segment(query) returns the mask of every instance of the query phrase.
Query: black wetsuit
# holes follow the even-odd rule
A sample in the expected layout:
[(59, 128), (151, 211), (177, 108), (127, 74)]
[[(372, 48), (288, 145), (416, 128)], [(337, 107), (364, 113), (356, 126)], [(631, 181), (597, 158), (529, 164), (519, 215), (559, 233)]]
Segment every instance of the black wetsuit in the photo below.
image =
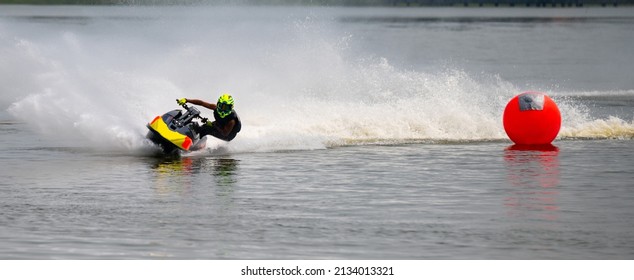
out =
[[(214, 109), (214, 117), (215, 121), (210, 125), (204, 124), (197, 129), (197, 131), (200, 135), (201, 138), (206, 135), (211, 135), (219, 139), (226, 141), (230, 141), (235, 138), (237, 134), (241, 129), (241, 122), (236, 112), (232, 110), (230, 114), (222, 119)], [(218, 128), (227, 125), (230, 120), (235, 120), (235, 124), (231, 132), (226, 136), (222, 135), (222, 134)]]

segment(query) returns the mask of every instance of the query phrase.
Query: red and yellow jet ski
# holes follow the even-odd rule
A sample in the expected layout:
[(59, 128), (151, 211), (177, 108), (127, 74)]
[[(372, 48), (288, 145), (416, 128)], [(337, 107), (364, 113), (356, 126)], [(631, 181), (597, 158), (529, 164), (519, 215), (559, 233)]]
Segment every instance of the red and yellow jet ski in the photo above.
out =
[(205, 148), (206, 144), (206, 136), (202, 138), (196, 131), (200, 124), (195, 120), (199, 119), (206, 123), (207, 119), (200, 117), (200, 112), (197, 108), (183, 104), (184, 111), (178, 109), (170, 111), (160, 116), (155, 117), (147, 126), (149, 131), (146, 137), (154, 143), (162, 148), (164, 153), (169, 154), (179, 154), (182, 152), (187, 152), (199, 150)]

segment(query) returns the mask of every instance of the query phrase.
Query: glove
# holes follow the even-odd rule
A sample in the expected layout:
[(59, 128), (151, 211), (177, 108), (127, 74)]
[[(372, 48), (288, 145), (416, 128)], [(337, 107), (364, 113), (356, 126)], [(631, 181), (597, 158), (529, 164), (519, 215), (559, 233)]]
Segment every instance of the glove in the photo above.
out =
[(213, 126), (214, 124), (214, 122), (207, 120), (205, 124), (208, 126)]
[(178, 105), (182, 105), (181, 106), (187, 103), (187, 99), (186, 98), (182, 98), (177, 100)]

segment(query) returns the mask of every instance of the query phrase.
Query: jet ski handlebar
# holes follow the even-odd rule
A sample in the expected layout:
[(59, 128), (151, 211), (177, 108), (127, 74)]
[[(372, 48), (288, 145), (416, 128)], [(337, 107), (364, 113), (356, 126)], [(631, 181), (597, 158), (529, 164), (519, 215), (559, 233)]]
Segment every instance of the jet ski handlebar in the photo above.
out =
[(186, 111), (185, 115), (186, 119), (184, 119), (188, 122), (195, 118), (201, 119), (201, 121), (206, 122), (208, 121), (208, 118), (205, 118), (200, 116), (200, 112), (197, 108), (193, 106), (188, 106), (187, 104), (183, 104), (181, 105)]

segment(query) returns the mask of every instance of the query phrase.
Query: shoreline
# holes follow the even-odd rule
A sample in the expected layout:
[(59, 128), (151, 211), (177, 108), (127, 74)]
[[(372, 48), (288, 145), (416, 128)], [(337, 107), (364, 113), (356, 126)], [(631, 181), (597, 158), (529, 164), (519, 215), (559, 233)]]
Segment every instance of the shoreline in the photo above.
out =
[(99, 6), (122, 6), (126, 5), (135, 6), (171, 6), (212, 5), (232, 5), (239, 6), (243, 5), (268, 6), (312, 6), (367, 7), (484, 7), (539, 7), (550, 8), (585, 7), (628, 7), (634, 5), (634, 0), (417, 0), (372, 0), (366, 1), (356, 0), (346, 0), (342, 1), (324, 0), (319, 1), (301, 0), (297, 1), (285, 0), (271, 0), (265, 1), (243, 0), (223, 0), (219, 1), (191, 0), (180, 1), (176, 0), (0, 0), (0, 5), (76, 5)]

